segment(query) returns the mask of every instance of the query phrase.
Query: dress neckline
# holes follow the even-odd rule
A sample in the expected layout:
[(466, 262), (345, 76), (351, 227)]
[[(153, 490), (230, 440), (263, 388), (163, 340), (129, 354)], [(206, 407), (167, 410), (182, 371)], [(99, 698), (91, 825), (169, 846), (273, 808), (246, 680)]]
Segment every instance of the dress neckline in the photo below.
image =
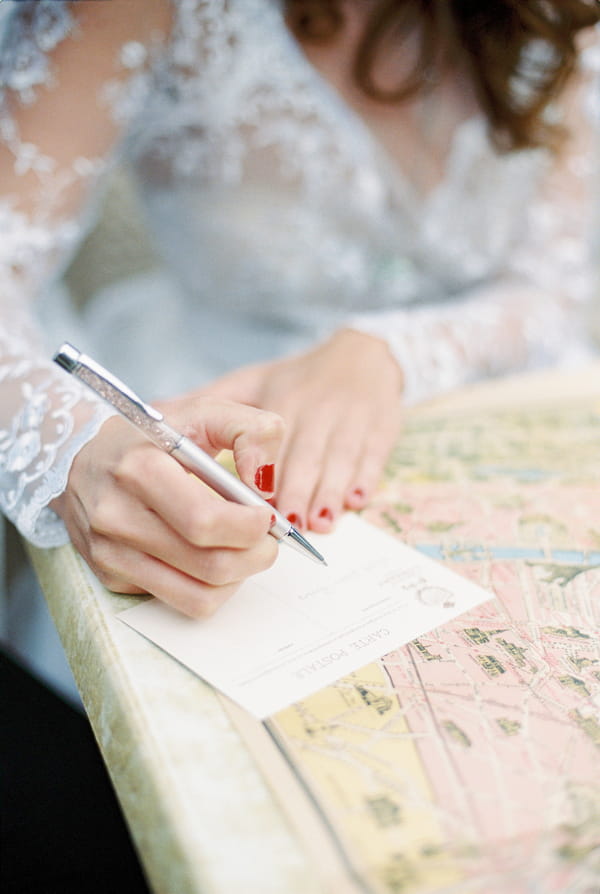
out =
[(445, 193), (454, 181), (453, 175), (463, 166), (463, 147), (474, 139), (480, 145), (482, 139), (489, 143), (484, 115), (478, 110), (457, 122), (451, 134), (446, 155), (442, 164), (442, 174), (430, 188), (422, 191), (416, 186), (399, 161), (395, 159), (362, 115), (358, 111), (308, 58), (302, 47), (285, 22), (284, 4), (279, 0), (278, 5), (282, 39), (288, 46), (300, 73), (315, 85), (315, 92), (326, 119), (332, 123), (339, 119), (350, 130), (346, 144), (361, 149), (362, 155), (373, 159), (376, 168), (382, 171), (394, 194), (399, 196), (415, 215), (423, 216), (428, 208), (436, 204), (441, 195)]

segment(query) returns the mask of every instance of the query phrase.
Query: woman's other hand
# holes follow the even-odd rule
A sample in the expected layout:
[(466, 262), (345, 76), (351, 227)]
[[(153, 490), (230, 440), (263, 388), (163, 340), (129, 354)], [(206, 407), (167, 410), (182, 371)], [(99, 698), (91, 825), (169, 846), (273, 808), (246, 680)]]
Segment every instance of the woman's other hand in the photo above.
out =
[(365, 505), (378, 485), (385, 463), (398, 435), (401, 417), (402, 372), (385, 342), (370, 335), (345, 328), (310, 352), (275, 362), (245, 367), (219, 379), (205, 391), (213, 396), (224, 397), (276, 412), (285, 421), (285, 436), (280, 456), (275, 504), (297, 527), (322, 532), (329, 531), (344, 508), (359, 509)]
[[(277, 541), (267, 534), (272, 519), (268, 508), (248, 507), (225, 501), (120, 417), (110, 417), (95, 436), (74, 458), (65, 492), (51, 504), (66, 523), (72, 542), (104, 585), (114, 591), (124, 593), (150, 593), (191, 617), (207, 616), (226, 600), (245, 578), (270, 566), (277, 555)], [(282, 443), (283, 423), (277, 415), (222, 400), (189, 396), (159, 404), (168, 422), (213, 456), (223, 449), (232, 449), (239, 477), (267, 498), (272, 496), (273, 467)]]

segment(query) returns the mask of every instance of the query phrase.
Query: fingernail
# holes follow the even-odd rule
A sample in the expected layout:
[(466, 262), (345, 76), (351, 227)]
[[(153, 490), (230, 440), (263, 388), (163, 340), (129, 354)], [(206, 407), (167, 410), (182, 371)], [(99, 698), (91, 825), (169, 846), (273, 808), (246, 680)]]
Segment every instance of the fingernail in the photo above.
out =
[(256, 487), (263, 492), (273, 492), (274, 488), (274, 477), (275, 473), (274, 464), (265, 464), (258, 467), (254, 479)]
[(293, 512), (287, 515), (288, 521), (295, 527), (299, 529), (303, 527), (302, 520), (300, 516)]
[(366, 492), (361, 487), (357, 487), (349, 492), (347, 499), (349, 506), (356, 509), (366, 505), (367, 499)]
[(270, 525), (270, 527), (273, 527), (276, 523), (276, 517), (273, 513), (271, 516)]
[(318, 514), (318, 518), (332, 522), (333, 520), (333, 513), (329, 508), (325, 507), (320, 510)]

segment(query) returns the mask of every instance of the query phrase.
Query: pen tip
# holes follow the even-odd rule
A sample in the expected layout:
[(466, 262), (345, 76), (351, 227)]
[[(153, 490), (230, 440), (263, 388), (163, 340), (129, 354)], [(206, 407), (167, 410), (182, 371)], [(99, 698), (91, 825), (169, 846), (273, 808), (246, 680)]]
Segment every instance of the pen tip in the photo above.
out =
[(300, 552), (321, 564), (327, 565), (327, 564), (324, 558), (309, 541), (292, 526), (285, 536), (286, 542)]

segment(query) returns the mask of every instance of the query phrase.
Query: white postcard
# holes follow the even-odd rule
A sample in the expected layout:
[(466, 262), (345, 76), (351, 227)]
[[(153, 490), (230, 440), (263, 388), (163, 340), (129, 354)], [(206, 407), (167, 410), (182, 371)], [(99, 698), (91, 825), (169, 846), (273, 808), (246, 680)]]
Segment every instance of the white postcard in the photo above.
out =
[(122, 612), (119, 617), (261, 720), (329, 684), (494, 596), (485, 590), (353, 514), (345, 514), (332, 535), (310, 535), (310, 540), (329, 562), (327, 568), (282, 545), (274, 567), (251, 578), (210, 619), (189, 619), (154, 598)]

